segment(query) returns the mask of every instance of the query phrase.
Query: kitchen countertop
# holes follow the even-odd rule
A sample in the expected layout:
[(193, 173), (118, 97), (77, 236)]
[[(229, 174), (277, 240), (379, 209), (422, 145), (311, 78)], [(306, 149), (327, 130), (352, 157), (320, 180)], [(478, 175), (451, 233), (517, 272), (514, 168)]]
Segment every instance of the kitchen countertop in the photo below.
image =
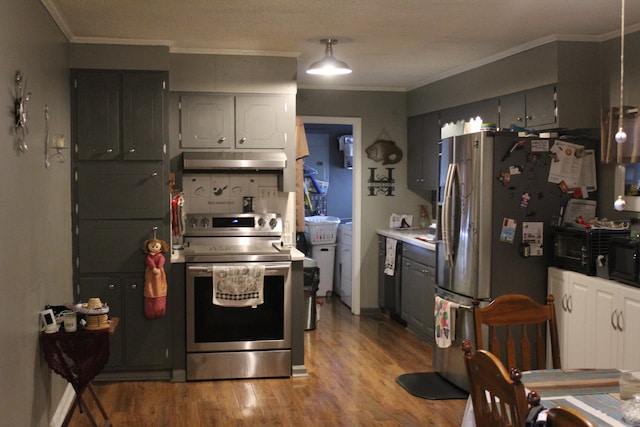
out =
[(414, 245), (423, 248), (434, 251), (436, 250), (436, 246), (435, 242), (426, 242), (427, 228), (417, 228), (395, 229), (386, 228), (388, 229), (376, 229), (377, 234), (388, 237)]

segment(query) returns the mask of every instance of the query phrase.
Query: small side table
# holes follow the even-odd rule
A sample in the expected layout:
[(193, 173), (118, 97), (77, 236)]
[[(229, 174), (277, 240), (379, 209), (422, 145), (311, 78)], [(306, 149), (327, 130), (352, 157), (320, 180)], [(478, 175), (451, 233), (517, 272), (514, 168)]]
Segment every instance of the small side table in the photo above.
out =
[(111, 422), (91, 384), (92, 380), (99, 374), (107, 363), (109, 358), (110, 335), (114, 332), (119, 320), (118, 318), (112, 318), (108, 329), (94, 330), (80, 329), (75, 332), (58, 332), (50, 334), (44, 332), (40, 334), (40, 342), (42, 351), (47, 363), (52, 370), (67, 380), (73, 387), (76, 395), (63, 423), (63, 427), (67, 427), (77, 406), (81, 412), (85, 412), (93, 426), (98, 426), (83, 396), (84, 391), (88, 389), (98, 408), (104, 420), (103, 426), (110, 426)]

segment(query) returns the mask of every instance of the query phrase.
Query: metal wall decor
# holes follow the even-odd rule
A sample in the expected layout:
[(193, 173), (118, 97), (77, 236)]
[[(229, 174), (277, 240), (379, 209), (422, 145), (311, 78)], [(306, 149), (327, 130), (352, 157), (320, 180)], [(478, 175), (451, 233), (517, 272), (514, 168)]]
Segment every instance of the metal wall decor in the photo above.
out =
[(393, 172), (394, 168), (386, 168), (387, 172), (387, 176), (379, 175), (376, 178), (376, 168), (369, 168), (370, 174), (369, 178), (367, 182), (368, 196), (375, 196), (379, 195), (390, 196), (394, 196), (395, 186), (395, 180), (393, 177)]
[(395, 164), (401, 161), (403, 157), (403, 152), (390, 137), (384, 129), (374, 142), (366, 148), (365, 152), (370, 159), (378, 162), (382, 162), (383, 165), (391, 164)]
[[(44, 141), (45, 145), (44, 158), (44, 163), (46, 168), (50, 167), (52, 159), (56, 159), (59, 163), (63, 163), (66, 161), (63, 150), (68, 149), (65, 145), (65, 139), (63, 134), (57, 135), (52, 139), (50, 141), (49, 122), (50, 117), (48, 105), (45, 105), (45, 137)], [(49, 153), (52, 149), (56, 151), (51, 154)]]
[(31, 93), (26, 91), (26, 81), (19, 69), (15, 75), (15, 79), (14, 114), (14, 131), (17, 147), (20, 152), (26, 152), (28, 148), (26, 138), (28, 133), (27, 124), (27, 116), (26, 104), (30, 99)]

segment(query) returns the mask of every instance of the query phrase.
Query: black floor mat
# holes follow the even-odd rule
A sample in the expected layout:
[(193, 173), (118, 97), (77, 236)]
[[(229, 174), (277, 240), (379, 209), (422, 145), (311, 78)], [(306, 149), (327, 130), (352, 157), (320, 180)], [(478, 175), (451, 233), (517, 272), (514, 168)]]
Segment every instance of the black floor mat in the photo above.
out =
[(396, 378), (396, 382), (413, 395), (421, 398), (434, 400), (453, 399), (467, 399), (468, 393), (448, 381), (436, 372), (421, 372), (419, 373), (410, 373), (401, 375)]

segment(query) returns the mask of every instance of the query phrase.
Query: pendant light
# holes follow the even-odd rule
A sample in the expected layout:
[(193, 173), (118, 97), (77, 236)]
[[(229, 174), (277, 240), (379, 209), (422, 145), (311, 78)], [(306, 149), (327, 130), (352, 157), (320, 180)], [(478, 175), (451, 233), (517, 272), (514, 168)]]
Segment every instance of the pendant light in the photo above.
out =
[[(623, 100), (624, 82), (624, 18), (625, 0), (621, 0), (621, 44), (620, 67), (620, 101), (619, 110), (618, 131), (615, 135), (615, 139), (618, 144), (624, 144), (627, 140), (627, 136), (623, 128), (624, 104)], [(623, 196), (621, 194), (614, 202), (614, 209), (618, 211), (625, 211), (626, 203)], [(620, 154), (618, 154), (617, 169), (616, 173), (622, 175), (622, 179), (624, 183), (625, 167), (620, 164)]]
[(348, 74), (352, 72), (351, 68), (344, 62), (337, 59), (333, 56), (333, 45), (337, 44), (338, 40), (329, 38), (330, 39), (322, 39), (321, 42), (326, 45), (325, 52), (325, 56), (321, 59), (312, 63), (306, 72), (309, 74), (318, 75), (323, 75), (327, 76)]
[(627, 142), (627, 135), (624, 131), (623, 126), (624, 106), (623, 101), (624, 79), (624, 18), (625, 0), (621, 0), (621, 44), (620, 67), (620, 105), (619, 112), (618, 131), (615, 135), (615, 139), (617, 143), (621, 144)]

